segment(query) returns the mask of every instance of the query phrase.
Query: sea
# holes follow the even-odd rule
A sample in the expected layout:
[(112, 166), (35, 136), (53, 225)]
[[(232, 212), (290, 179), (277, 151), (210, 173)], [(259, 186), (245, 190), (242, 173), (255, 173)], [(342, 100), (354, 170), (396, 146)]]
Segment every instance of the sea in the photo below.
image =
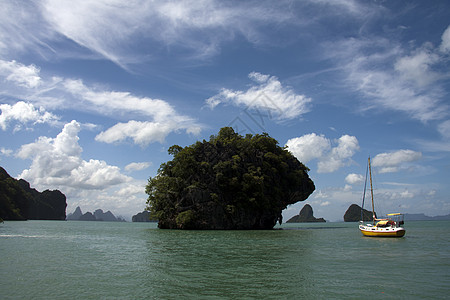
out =
[(406, 234), (404, 238), (379, 238), (363, 237), (359, 231), (357, 223), (316, 223), (284, 224), (272, 230), (250, 231), (186, 231), (158, 229), (155, 223), (90, 222), (76, 221), (31, 221), (17, 222), (7, 221), (0, 225), (0, 299), (378, 299), (450, 299), (450, 221), (410, 221), (405, 224)]

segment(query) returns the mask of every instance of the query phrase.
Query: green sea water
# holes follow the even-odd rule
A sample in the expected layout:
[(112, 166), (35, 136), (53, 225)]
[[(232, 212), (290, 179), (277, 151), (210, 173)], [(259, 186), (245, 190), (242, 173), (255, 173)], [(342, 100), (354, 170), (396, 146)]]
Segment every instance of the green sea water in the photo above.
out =
[(48, 221), (29, 221), (25, 222), (6, 222), (0, 225), (0, 299), (229, 299), (448, 299), (450, 294), (450, 221), (416, 221), (406, 223), (407, 234), (404, 238), (395, 239), (363, 237), (357, 227), (357, 223), (330, 223), (283, 225), (283, 230), (255, 231), (181, 231), (156, 229), (156, 224), (146, 223), (80, 222)]

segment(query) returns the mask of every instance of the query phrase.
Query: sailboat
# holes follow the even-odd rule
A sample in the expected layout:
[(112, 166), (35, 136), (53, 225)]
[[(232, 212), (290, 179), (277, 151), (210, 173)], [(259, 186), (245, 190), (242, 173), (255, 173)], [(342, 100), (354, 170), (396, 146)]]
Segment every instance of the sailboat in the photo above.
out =
[(373, 237), (403, 237), (406, 231), (402, 226), (404, 223), (403, 215), (400, 213), (393, 213), (387, 214), (386, 218), (377, 219), (374, 208), (374, 201), (372, 184), (371, 165), (369, 156), (368, 163), (368, 171), (370, 179), (370, 188), (371, 194), (372, 210), (373, 222), (364, 224), (362, 211), (364, 206), (364, 201), (366, 192), (367, 176), (367, 170), (366, 173), (366, 182), (364, 188), (363, 203), (361, 209), (361, 220), (359, 224), (359, 229), (364, 236)]

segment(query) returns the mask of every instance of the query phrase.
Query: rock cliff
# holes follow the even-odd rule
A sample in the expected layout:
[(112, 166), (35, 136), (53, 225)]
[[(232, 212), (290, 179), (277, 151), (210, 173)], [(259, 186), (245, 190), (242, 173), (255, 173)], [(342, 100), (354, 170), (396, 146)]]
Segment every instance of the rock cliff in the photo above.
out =
[(66, 208), (67, 204), (65, 195), (58, 190), (47, 190), (40, 192), (33, 188), (31, 188), (29, 183), (23, 179), (17, 180), (13, 178), (0, 166), (0, 217), (6, 220), (25, 220), (29, 219), (34, 220), (65, 220), (66, 216)]
[(287, 221), (286, 223), (295, 223), (314, 222), (326, 222), (325, 219), (321, 218), (315, 218), (313, 214), (313, 210), (311, 206), (307, 203), (302, 209), (299, 214), (299, 215), (294, 216)]

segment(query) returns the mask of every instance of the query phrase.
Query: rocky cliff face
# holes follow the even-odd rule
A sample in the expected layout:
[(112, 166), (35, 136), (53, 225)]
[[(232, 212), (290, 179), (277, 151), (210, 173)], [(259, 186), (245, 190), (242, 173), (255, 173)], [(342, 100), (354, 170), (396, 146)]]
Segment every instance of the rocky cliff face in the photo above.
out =
[(293, 217), (286, 222), (287, 223), (294, 223), (313, 222), (326, 222), (325, 219), (321, 218), (315, 218), (313, 214), (313, 210), (311, 206), (307, 203), (302, 209), (299, 214)]
[(17, 180), (11, 177), (4, 169), (0, 167), (0, 217), (6, 220), (25, 220), (29, 219), (34, 220), (65, 220), (66, 216), (66, 198), (64, 194), (57, 190), (52, 191), (46, 190), (42, 193), (33, 188), (31, 188), (29, 183), (23, 179)]
[[(347, 222), (357, 222), (361, 220), (361, 208), (360, 206), (356, 204), (352, 204), (347, 210), (344, 215), (344, 221)], [(372, 212), (364, 209), (363, 212), (363, 217), (364, 221), (372, 221), (373, 219)]]

